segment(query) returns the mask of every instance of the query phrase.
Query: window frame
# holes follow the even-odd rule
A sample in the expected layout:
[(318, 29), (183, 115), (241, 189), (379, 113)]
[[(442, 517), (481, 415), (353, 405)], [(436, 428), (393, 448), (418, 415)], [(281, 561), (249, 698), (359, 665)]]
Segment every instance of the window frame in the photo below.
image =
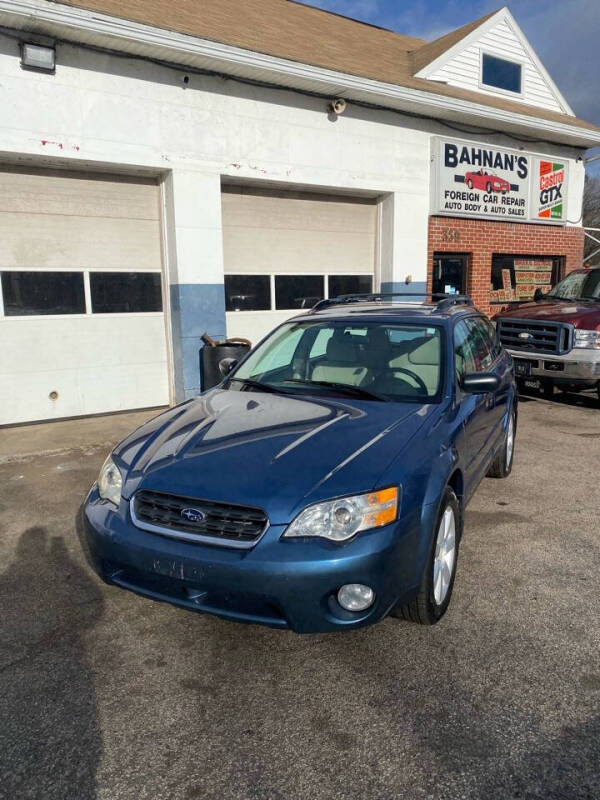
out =
[[(254, 273), (245, 273), (224, 273), (224, 283), (223, 283), (225, 299), (225, 313), (231, 313), (235, 314), (246, 313), (264, 313), (275, 310), (273, 302), (274, 296), (274, 287), (273, 274), (268, 272)], [(268, 282), (268, 287), (269, 303), (267, 308), (261, 309), (227, 309), (227, 291), (225, 285), (226, 279), (229, 278), (266, 278)]]
[[(511, 266), (500, 266), (500, 270), (505, 269), (509, 269), (511, 273), (511, 288), (516, 289), (516, 283), (514, 262), (518, 260), (541, 261), (552, 261), (553, 263), (550, 273), (551, 277), (548, 291), (552, 289), (565, 277), (565, 268), (566, 258), (563, 254), (557, 255), (546, 255), (508, 252), (510, 253), (492, 252), (491, 256), (490, 273), (490, 293), (497, 290), (493, 287), (494, 260), (498, 259), (504, 259), (513, 261)], [(520, 304), (532, 301), (525, 299), (492, 299), (490, 295), (490, 306), (508, 306), (516, 307)], [(531, 271), (536, 271), (535, 266), (531, 266)]]
[[(123, 270), (96, 269), (92, 270), (86, 270), (84, 276), (86, 295), (86, 315), (97, 317), (101, 316), (105, 317), (132, 316), (159, 314), (165, 314), (164, 289), (164, 284), (162, 273), (157, 270)], [(91, 275), (104, 275), (108, 274), (121, 276), (134, 274), (155, 275), (159, 275), (161, 310), (137, 311), (94, 311), (92, 297), (92, 286)]]
[[(14, 320), (47, 319), (84, 318), (87, 314), (88, 307), (87, 302), (88, 299), (86, 277), (81, 269), (66, 269), (63, 267), (59, 268), (28, 269), (26, 268), (0, 268), (0, 320)], [(6, 311), (6, 303), (2, 283), (2, 275), (5, 273), (22, 273), (57, 274), (76, 274), (82, 276), (83, 299), (83, 311), (78, 311), (71, 313), (47, 313), (25, 314), (8, 314)]]
[(266, 309), (225, 310), (227, 314), (253, 314), (274, 312), (279, 313), (296, 312), (300, 313), (309, 310), (301, 308), (278, 308), (276, 304), (276, 277), (319, 277), (323, 279), (324, 300), (332, 297), (329, 290), (330, 278), (343, 277), (369, 278), (371, 282), (371, 289), (369, 293), (375, 293), (380, 291), (378, 278), (376, 272), (344, 273), (332, 273), (327, 271), (302, 273), (298, 275), (280, 272), (251, 271), (253, 272), (228, 272), (224, 274), (224, 279), (229, 276), (244, 277), (270, 277), (270, 307)]
[[(163, 316), (167, 313), (165, 309), (165, 278), (163, 270), (151, 269), (143, 269), (127, 270), (106, 268), (102, 269), (66, 269), (62, 267), (54, 267), (31, 269), (9, 267), (0, 269), (0, 275), (4, 272), (38, 272), (42, 273), (57, 272), (75, 272), (83, 275), (85, 311), (71, 314), (51, 314), (7, 315), (5, 311), (5, 304), (2, 289), (2, 282), (0, 278), (0, 322), (44, 319), (48, 320), (79, 319), (84, 319), (92, 316), (101, 318), (105, 317), (116, 318), (124, 316), (131, 318), (140, 316), (147, 318), (153, 316)], [(98, 273), (123, 273), (130, 272), (156, 274), (160, 275), (162, 306), (162, 311), (136, 312), (92, 312), (89, 274)]]
[[(499, 92), (511, 97), (523, 97), (524, 77), (524, 72), (525, 62), (516, 58), (506, 58), (490, 51), (485, 49), (480, 49), (479, 68), (479, 88), (489, 92)], [(483, 77), (483, 65), (485, 56), (514, 65), (519, 66), (520, 72), (519, 90), (516, 91), (495, 86), (484, 82)]]

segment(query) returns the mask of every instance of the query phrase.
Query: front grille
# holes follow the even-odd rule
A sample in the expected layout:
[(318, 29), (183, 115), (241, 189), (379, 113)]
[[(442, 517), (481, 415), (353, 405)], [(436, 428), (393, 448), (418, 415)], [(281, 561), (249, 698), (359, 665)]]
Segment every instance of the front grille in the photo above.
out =
[[(202, 540), (209, 540), (215, 543), (240, 547), (248, 547), (255, 543), (264, 531), (268, 523), (267, 515), (261, 509), (208, 501), (160, 492), (141, 490), (135, 494), (132, 506), (134, 523), (139, 527), (179, 538)], [(194, 519), (195, 512), (199, 512), (203, 515), (201, 519)], [(181, 516), (186, 509), (187, 515)]]
[(502, 318), (498, 321), (497, 328), (502, 345), (511, 350), (538, 352), (559, 355), (563, 355), (571, 350), (573, 343), (573, 326), (566, 323), (547, 321), (507, 318)]

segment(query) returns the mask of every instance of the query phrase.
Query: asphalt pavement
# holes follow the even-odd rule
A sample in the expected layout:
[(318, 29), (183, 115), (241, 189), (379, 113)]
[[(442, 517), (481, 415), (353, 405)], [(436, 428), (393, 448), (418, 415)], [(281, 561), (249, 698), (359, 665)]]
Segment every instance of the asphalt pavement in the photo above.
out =
[(389, 619), (374, 627), (350, 633), (307, 636), (229, 622), (180, 610), (103, 585), (86, 566), (75, 534), (74, 517), (111, 444), (149, 416), (148, 412), (0, 431), (0, 799), (161, 800), (412, 798), (598, 798), (600, 769), (600, 488), (600, 411), (591, 400), (564, 398), (555, 402), (533, 399), (521, 403), (514, 472), (508, 481), (485, 479), (468, 509), (452, 606), (440, 624), (430, 629)]

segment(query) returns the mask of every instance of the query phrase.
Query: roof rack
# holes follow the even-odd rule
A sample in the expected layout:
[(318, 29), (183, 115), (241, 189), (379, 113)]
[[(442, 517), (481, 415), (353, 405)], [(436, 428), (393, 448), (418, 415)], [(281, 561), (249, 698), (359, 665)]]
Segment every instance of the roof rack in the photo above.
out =
[[(317, 311), (331, 306), (357, 302), (377, 302), (388, 298), (399, 297), (410, 297), (421, 300), (429, 294), (426, 292), (417, 293), (401, 292), (348, 294), (321, 300), (312, 307), (311, 311)], [(467, 295), (460, 294), (434, 293), (430, 295), (438, 310), (443, 310), (451, 307), (455, 305), (473, 305), (471, 298)]]

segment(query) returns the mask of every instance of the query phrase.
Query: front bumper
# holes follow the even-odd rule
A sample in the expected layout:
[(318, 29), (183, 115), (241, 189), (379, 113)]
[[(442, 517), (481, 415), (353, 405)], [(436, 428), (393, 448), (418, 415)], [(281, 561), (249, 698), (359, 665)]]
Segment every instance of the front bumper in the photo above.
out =
[[(428, 531), (433, 529), (434, 507), (424, 507), (424, 515), (416, 513), (401, 521), (377, 530), (361, 534), (343, 546), (322, 540), (280, 540), (286, 526), (271, 526), (253, 549), (245, 550), (183, 541), (139, 529), (131, 521), (128, 502), (122, 500), (119, 510), (100, 498), (95, 486), (78, 514), (78, 532), (89, 562), (104, 581), (156, 600), (242, 622), (249, 622), (302, 632), (324, 632), (365, 626), (381, 620), (398, 601), (405, 602), (414, 596), (420, 583), (427, 551), (421, 532), (425, 516)], [(337, 604), (336, 591), (345, 583), (364, 583), (375, 589), (375, 604), (365, 612), (347, 613)]]
[(522, 360), (531, 362), (531, 377), (552, 379), (557, 382), (585, 382), (594, 383), (600, 380), (600, 351), (590, 349), (576, 348), (564, 355), (550, 355), (529, 351), (507, 350), (516, 362)]

